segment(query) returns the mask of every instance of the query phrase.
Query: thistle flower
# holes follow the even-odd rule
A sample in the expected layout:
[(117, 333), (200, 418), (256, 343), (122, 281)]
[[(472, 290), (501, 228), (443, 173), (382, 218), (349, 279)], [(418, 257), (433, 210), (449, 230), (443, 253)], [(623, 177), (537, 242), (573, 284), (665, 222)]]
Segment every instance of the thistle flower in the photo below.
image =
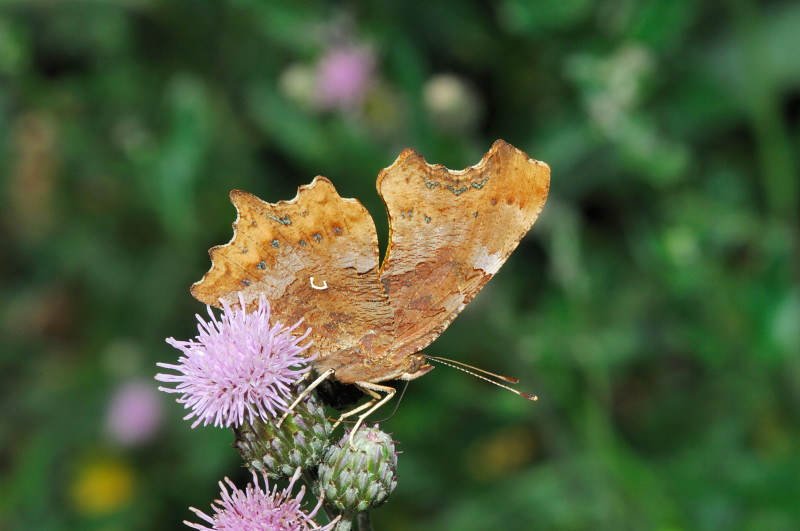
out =
[(330, 50), (322, 57), (317, 68), (317, 85), (319, 105), (323, 108), (345, 110), (359, 106), (363, 101), (372, 82), (374, 63), (373, 53), (368, 48), (358, 47), (338, 47)]
[(231, 491), (220, 481), (220, 498), (210, 505), (214, 510), (214, 515), (210, 516), (191, 506), (192, 511), (211, 526), (184, 521), (187, 526), (203, 531), (299, 531), (310, 530), (327, 531), (333, 529), (338, 519), (325, 526), (319, 526), (313, 519), (321, 507), (323, 502), (322, 497), (310, 513), (301, 509), (301, 502), (306, 489), (302, 486), (297, 497), (292, 497), (291, 491), (300, 474), (299, 467), (293, 475), (287, 488), (279, 493), (276, 486), (270, 491), (267, 475), (263, 475), (265, 488), (261, 489), (256, 473), (252, 472), (253, 480), (244, 491), (237, 489), (234, 483), (226, 477), (225, 480)]
[(390, 435), (380, 430), (377, 425), (371, 428), (363, 427), (356, 432), (353, 439), (354, 450), (351, 446), (348, 433), (336, 444), (330, 447), (318, 469), (319, 487), (329, 500), (329, 504), (343, 511), (360, 512), (376, 508), (384, 503), (397, 485), (397, 455)]
[(290, 334), (299, 326), (302, 320), (287, 329), (280, 323), (269, 326), (270, 310), (268, 302), (262, 297), (257, 310), (246, 314), (244, 300), (240, 294), (240, 307), (232, 308), (224, 301), (221, 320), (217, 319), (209, 307), (210, 321), (206, 322), (198, 315), (198, 336), (193, 340), (181, 342), (169, 337), (166, 342), (183, 352), (177, 364), (157, 363), (159, 367), (174, 370), (180, 374), (158, 374), (155, 378), (159, 381), (178, 384), (175, 388), (159, 387), (160, 391), (182, 394), (176, 401), (192, 411), (184, 419), (197, 417), (192, 426), (212, 423), (216, 426), (235, 427), (243, 424), (246, 414), (249, 421), (259, 418), (265, 421), (288, 408), (287, 398), (290, 394), (291, 386), (300, 376), (312, 358), (305, 358), (300, 355), (310, 344), (298, 345), (311, 331), (297, 338)]
[(123, 446), (132, 446), (146, 442), (154, 436), (160, 427), (162, 416), (162, 400), (149, 381), (132, 380), (120, 386), (114, 393), (110, 401), (106, 417), (106, 430), (110, 438), (115, 442)]
[[(328, 420), (322, 403), (316, 398), (315, 393), (310, 393), (288, 414), (281, 426), (277, 427), (275, 422), (264, 422), (257, 418), (254, 422), (247, 422), (235, 429), (236, 439), (233, 446), (238, 449), (246, 464), (253, 469), (258, 470), (272, 478), (291, 476), (298, 467), (303, 469), (314, 468), (318, 465), (330, 444), (329, 440), (332, 428)], [(293, 395), (298, 395), (306, 388), (303, 382), (292, 387)]]

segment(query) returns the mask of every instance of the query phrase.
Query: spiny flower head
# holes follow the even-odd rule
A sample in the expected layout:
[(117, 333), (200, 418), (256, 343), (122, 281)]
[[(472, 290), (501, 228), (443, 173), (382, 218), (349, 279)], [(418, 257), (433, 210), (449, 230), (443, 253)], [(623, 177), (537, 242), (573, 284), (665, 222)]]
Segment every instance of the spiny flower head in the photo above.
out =
[(319, 486), (333, 506), (342, 511), (361, 512), (375, 508), (384, 503), (397, 485), (397, 455), (394, 442), (389, 434), (380, 430), (377, 425), (371, 428), (365, 426), (355, 432), (351, 446), (350, 434), (346, 433), (340, 441), (329, 448), (318, 470)]
[(246, 414), (249, 421), (259, 418), (266, 420), (287, 409), (291, 386), (299, 377), (313, 357), (304, 357), (300, 354), (311, 344), (300, 345), (310, 331), (297, 338), (290, 333), (300, 325), (302, 320), (287, 329), (280, 322), (270, 326), (270, 308), (268, 302), (262, 297), (256, 310), (247, 314), (244, 301), (240, 293), (239, 300), (241, 307), (233, 307), (222, 301), (223, 313), (219, 320), (208, 306), (210, 321), (205, 321), (198, 315), (198, 336), (193, 340), (182, 342), (169, 337), (166, 342), (183, 352), (177, 364), (157, 363), (159, 367), (174, 370), (179, 374), (157, 374), (156, 380), (177, 384), (176, 388), (159, 387), (160, 391), (182, 394), (176, 401), (192, 411), (184, 419), (196, 418), (193, 428), (200, 423), (226, 427), (243, 425)]
[(274, 486), (270, 492), (267, 475), (263, 475), (265, 488), (261, 489), (256, 473), (252, 472), (253, 480), (244, 491), (240, 490), (226, 476), (225, 481), (231, 489), (230, 493), (224, 482), (219, 482), (221, 491), (220, 498), (211, 504), (215, 514), (210, 516), (195, 508), (189, 508), (210, 526), (184, 521), (187, 526), (203, 531), (303, 531), (310, 530), (327, 531), (332, 529), (338, 519), (321, 528), (313, 519), (323, 504), (322, 497), (310, 513), (301, 509), (301, 502), (306, 489), (302, 486), (297, 497), (292, 497), (291, 491), (300, 474), (299, 467), (292, 477), (286, 489), (280, 492)]
[[(253, 422), (247, 422), (235, 429), (236, 439), (233, 446), (238, 449), (246, 465), (267, 475), (271, 478), (283, 478), (290, 477), (298, 467), (305, 469), (316, 468), (330, 444), (331, 425), (328, 421), (324, 406), (312, 392), (306, 395), (283, 420), (281, 427), (275, 422), (265, 422), (257, 419)], [(300, 396), (306, 388), (306, 383), (299, 382), (292, 387), (292, 396)]]

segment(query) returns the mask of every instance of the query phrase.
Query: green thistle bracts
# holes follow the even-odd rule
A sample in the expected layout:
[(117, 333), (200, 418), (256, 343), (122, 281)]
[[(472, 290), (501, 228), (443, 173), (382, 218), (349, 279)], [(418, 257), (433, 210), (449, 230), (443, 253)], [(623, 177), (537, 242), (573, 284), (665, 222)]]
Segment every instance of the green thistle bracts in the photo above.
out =
[(355, 449), (351, 448), (348, 433), (337, 443), (329, 448), (318, 470), (319, 484), (325, 494), (326, 502), (342, 511), (360, 512), (375, 508), (384, 503), (397, 484), (397, 459), (394, 444), (389, 434), (381, 431), (376, 427), (370, 428), (363, 426), (355, 433), (353, 441)]
[(235, 430), (236, 438), (234, 445), (239, 451), (247, 466), (266, 473), (273, 478), (290, 477), (298, 467), (305, 469), (317, 467), (330, 443), (331, 426), (328, 421), (323, 407), (312, 393), (305, 398), (287, 417), (279, 428), (275, 427), (279, 419), (271, 419), (267, 422), (257, 418), (253, 423), (246, 423)]

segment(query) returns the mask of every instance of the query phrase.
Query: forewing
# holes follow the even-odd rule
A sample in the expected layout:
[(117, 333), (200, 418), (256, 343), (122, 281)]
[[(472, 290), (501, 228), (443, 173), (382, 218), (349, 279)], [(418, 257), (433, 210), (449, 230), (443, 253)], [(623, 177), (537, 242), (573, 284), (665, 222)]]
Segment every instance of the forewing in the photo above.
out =
[(323, 357), (335, 352), (352, 348), (361, 343), (372, 344), (372, 337), (388, 340), (393, 334), (392, 314), (378, 279), (378, 248), (374, 222), (364, 207), (357, 200), (341, 198), (328, 179), (319, 176), (309, 185), (300, 187), (296, 199), (275, 204), (267, 203), (246, 192), (235, 190), (230, 194), (238, 213), (230, 243), (210, 249), (212, 267), (201, 280), (192, 286), (192, 295), (206, 304), (220, 306), (219, 299), (234, 304), (242, 294), (249, 309), (257, 305), (260, 295), (265, 295), (271, 306), (273, 318), (289, 326), (303, 318), (304, 324), (297, 332), (311, 328), (310, 338), (314, 341), (313, 351)]
[(422, 350), (438, 336), (498, 270), (536, 220), (545, 202), (549, 187), (549, 167), (499, 139), (478, 164), (462, 171), (451, 171), (440, 165), (430, 165), (414, 150), (403, 151), (394, 164), (381, 172), (376, 186), (385, 203), (390, 223), (390, 241), (380, 277), (394, 315), (396, 335), (391, 350), (398, 357)]

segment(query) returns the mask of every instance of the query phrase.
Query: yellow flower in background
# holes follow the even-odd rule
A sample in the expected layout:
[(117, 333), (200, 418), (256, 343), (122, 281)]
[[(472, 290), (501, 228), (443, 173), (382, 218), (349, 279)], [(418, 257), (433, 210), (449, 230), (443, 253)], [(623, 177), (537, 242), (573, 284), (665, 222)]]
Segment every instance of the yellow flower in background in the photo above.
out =
[(473, 477), (487, 481), (493, 480), (525, 467), (533, 460), (538, 452), (538, 442), (535, 434), (525, 427), (516, 427), (512, 426), (498, 431), (481, 440), (476, 442), (468, 453), (467, 464), (468, 469)]
[(96, 516), (111, 513), (123, 508), (129, 504), (133, 495), (135, 479), (133, 470), (127, 463), (119, 459), (108, 457), (103, 457), (98, 459), (88, 460), (81, 465), (70, 487), (70, 493), (76, 511), (85, 516)]

